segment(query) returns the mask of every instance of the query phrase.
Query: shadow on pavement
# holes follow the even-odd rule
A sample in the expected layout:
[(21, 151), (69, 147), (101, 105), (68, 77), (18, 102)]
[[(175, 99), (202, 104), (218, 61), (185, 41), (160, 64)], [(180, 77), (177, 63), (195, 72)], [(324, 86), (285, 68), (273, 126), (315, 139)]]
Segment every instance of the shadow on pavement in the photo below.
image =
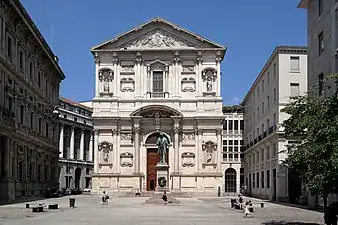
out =
[(321, 225), (317, 223), (313, 223), (299, 222), (294, 222), (278, 221), (268, 221), (261, 224), (264, 225)]
[(324, 212), (324, 208), (322, 207), (313, 207), (305, 205), (301, 205), (289, 203), (280, 202), (268, 200), (267, 202), (270, 203), (277, 204), (285, 206), (297, 208), (309, 210), (323, 213)]

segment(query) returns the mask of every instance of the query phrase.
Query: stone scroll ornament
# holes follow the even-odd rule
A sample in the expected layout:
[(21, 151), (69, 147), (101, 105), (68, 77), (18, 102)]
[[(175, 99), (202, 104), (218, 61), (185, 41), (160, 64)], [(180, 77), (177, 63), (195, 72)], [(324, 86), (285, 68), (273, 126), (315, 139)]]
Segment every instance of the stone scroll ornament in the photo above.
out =
[(165, 177), (159, 177), (158, 180), (158, 185), (163, 188), (164, 187), (165, 187), (167, 182)]

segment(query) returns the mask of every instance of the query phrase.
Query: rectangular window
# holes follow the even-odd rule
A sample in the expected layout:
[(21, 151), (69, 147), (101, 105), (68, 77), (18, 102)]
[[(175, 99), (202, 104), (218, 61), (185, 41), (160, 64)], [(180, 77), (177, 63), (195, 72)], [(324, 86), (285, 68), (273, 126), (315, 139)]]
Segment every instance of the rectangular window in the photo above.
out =
[(318, 0), (318, 17), (320, 17), (323, 13), (323, 0)]
[(229, 120), (229, 130), (232, 131), (233, 129), (233, 120)]
[(10, 58), (14, 57), (13, 56), (13, 42), (11, 38), (12, 37), (7, 37), (7, 56)]
[(273, 125), (276, 126), (277, 124), (276, 117), (276, 113), (274, 113), (273, 116)]
[(324, 41), (323, 30), (320, 34), (319, 32), (318, 39), (318, 55), (321, 55), (323, 53), (324, 49)]
[(33, 79), (34, 71), (34, 66), (33, 62), (30, 62), (29, 67), (29, 74), (31, 81)]
[(270, 188), (270, 170), (267, 170), (266, 173), (266, 188)]
[(270, 84), (270, 72), (268, 72), (267, 75), (267, 83)]
[(277, 67), (275, 62), (273, 65), (273, 78), (275, 79), (277, 75)]
[(259, 180), (260, 175), (259, 177), (259, 172), (256, 173), (257, 177), (257, 181), (256, 185), (257, 183), (257, 188), (259, 188), (259, 184), (260, 178)]
[(163, 93), (163, 72), (161, 71), (153, 71), (153, 92), (156, 93)]
[(265, 89), (264, 88), (264, 84), (265, 86), (264, 80), (262, 80), (262, 91), (263, 93)]
[(276, 102), (277, 98), (276, 92), (276, 88), (274, 88), (273, 91), (273, 101)]
[(324, 78), (324, 77), (323, 73), (322, 73), (318, 75), (318, 87), (319, 95), (322, 95), (323, 93)]
[(49, 136), (49, 127), (48, 123), (46, 123), (45, 128), (46, 131), (45, 131), (47, 139)]
[(270, 108), (270, 96), (267, 96), (267, 108)]
[(32, 111), (30, 114), (30, 128), (34, 129), (33, 128), (34, 120), (34, 114)]
[(42, 120), (40, 117), (38, 120), (38, 133), (41, 133), (42, 127)]
[(243, 131), (244, 129), (244, 120), (240, 120), (240, 130)]
[(264, 171), (261, 171), (261, 188), (264, 188)]
[(38, 71), (38, 77), (37, 80), (38, 78), (37, 84), (38, 82), (38, 87), (41, 87), (41, 73), (42, 72)]
[(255, 188), (255, 173), (253, 173), (252, 176), (253, 180), (252, 185), (253, 183), (253, 188)]
[(299, 96), (300, 92), (300, 90), (299, 83), (290, 83), (290, 97), (293, 98)]
[(290, 71), (299, 71), (300, 69), (300, 57), (296, 56), (298, 57), (294, 56), (291, 56), (290, 59)]
[(238, 128), (239, 123), (238, 125), (238, 120), (234, 120), (234, 130), (236, 130), (237, 131), (239, 127)]
[(24, 55), (23, 51), (20, 50), (19, 55), (19, 66), (22, 71), (24, 68)]
[(262, 106), (261, 107), (263, 116), (265, 112), (265, 111), (264, 107), (265, 108), (264, 102), (262, 102)]
[(24, 107), (22, 104), (20, 107), (20, 123), (23, 124), (24, 124), (24, 113), (25, 115), (24, 111)]
[(227, 121), (225, 120), (223, 124), (223, 130), (227, 130)]

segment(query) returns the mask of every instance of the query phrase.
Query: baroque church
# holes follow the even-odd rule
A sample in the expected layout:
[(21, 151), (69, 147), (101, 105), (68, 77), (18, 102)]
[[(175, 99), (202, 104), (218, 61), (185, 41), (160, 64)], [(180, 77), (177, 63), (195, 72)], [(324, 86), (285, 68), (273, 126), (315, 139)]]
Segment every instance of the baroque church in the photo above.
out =
[(95, 60), (95, 96), (92, 101), (94, 130), (94, 172), (92, 178), (92, 193), (101, 193), (103, 190), (113, 195), (119, 193), (155, 191), (158, 185), (156, 166), (160, 159), (157, 149), (156, 141), (161, 133), (167, 138), (168, 146), (166, 159), (168, 176), (167, 180), (168, 190), (174, 192), (187, 192), (199, 194), (215, 194), (223, 182), (221, 165), (222, 139), (222, 124), (224, 117), (222, 112), (221, 79), (220, 65), (227, 49), (220, 45), (161, 18), (155, 18), (150, 21), (92, 48), (91, 51)]

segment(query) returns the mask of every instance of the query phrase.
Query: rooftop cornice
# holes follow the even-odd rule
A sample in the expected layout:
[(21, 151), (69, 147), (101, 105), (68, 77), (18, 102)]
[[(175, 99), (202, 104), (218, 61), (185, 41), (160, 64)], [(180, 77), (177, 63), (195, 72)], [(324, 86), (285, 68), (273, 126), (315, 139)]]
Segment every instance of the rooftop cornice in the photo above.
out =
[(307, 9), (309, 4), (310, 0), (301, 0), (298, 5), (297, 8), (300, 8)]
[(288, 54), (303, 55), (307, 55), (307, 47), (305, 46), (277, 46), (272, 53), (269, 58), (266, 62), (259, 74), (256, 78), (249, 90), (244, 98), (242, 102), (242, 106), (247, 100), (247, 99), (251, 94), (253, 90), (256, 86), (262, 75), (263, 76), (266, 72), (266, 71), (269, 67), (275, 58), (277, 56), (280, 54)]

